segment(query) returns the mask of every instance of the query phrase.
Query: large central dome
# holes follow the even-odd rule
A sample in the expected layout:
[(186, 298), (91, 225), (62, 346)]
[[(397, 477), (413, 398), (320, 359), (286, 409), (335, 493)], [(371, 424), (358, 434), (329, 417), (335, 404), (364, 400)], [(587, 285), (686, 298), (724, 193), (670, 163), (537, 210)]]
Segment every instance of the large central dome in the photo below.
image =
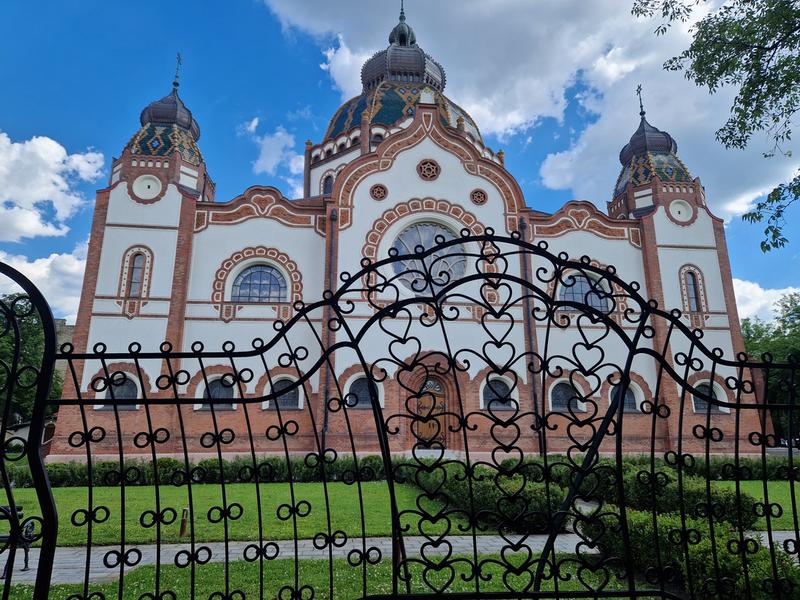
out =
[(362, 94), (346, 102), (335, 114), (325, 135), (326, 141), (361, 125), (362, 118), (366, 114), (370, 123), (390, 127), (414, 115), (423, 93), (426, 89), (433, 93), (443, 124), (456, 128), (462, 120), (465, 130), (478, 140), (482, 141), (478, 127), (467, 113), (443, 94), (446, 83), (446, 74), (441, 65), (417, 45), (415, 32), (406, 21), (405, 11), (401, 9), (400, 19), (389, 36), (389, 47), (377, 53), (363, 65), (361, 77), (363, 88)]

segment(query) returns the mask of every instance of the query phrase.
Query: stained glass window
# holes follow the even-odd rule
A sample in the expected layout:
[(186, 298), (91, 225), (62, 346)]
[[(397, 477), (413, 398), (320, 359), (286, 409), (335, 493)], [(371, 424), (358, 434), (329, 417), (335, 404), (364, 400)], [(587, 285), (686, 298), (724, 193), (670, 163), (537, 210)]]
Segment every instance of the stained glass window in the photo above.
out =
[(130, 271), (128, 289), (128, 297), (137, 298), (141, 296), (145, 261), (145, 256), (141, 253), (136, 253), (132, 258), (130, 264)]
[[(233, 386), (226, 385), (221, 378), (209, 382), (204, 394), (204, 399), (223, 400), (232, 400), (234, 396), (234, 391)], [(234, 407), (232, 402), (213, 402), (214, 410), (232, 410)], [(202, 409), (210, 409), (210, 404), (202, 404)]]
[[(560, 294), (560, 300), (572, 302), (588, 306), (602, 313), (609, 313), (609, 301), (600, 287), (600, 285), (591, 281), (587, 276), (580, 274), (569, 274), (564, 277), (564, 282), (561, 287)], [(564, 307), (564, 310), (580, 310), (577, 306)]]
[(700, 310), (698, 278), (695, 273), (688, 270), (685, 274), (685, 279), (689, 312), (699, 312)]
[(246, 269), (235, 279), (232, 294), (232, 301), (237, 302), (260, 303), (285, 302), (287, 295), (287, 286), (285, 278), (276, 268), (268, 265), (256, 265)]
[(558, 412), (567, 412), (571, 406), (573, 412), (584, 411), (580, 394), (575, 389), (571, 384), (564, 382), (560, 382), (554, 386), (551, 395), (551, 410)]
[(707, 413), (705, 412), (718, 413), (723, 412), (718, 404), (710, 403), (704, 398), (709, 398), (716, 401), (718, 398), (713, 386), (709, 383), (703, 383), (696, 386), (696, 390), (700, 393), (693, 396), (694, 411), (698, 413)]
[(270, 408), (274, 408), (276, 403), (282, 409), (299, 409), (299, 388), (295, 387), (294, 389), (281, 393), (283, 390), (286, 390), (294, 385), (294, 382), (288, 379), (283, 379), (276, 382), (273, 387), (274, 393), (279, 393), (281, 394), (276, 399), (270, 402)]
[(323, 185), (323, 195), (331, 195), (333, 188), (334, 180), (333, 176), (330, 175), (324, 178)]
[[(435, 251), (423, 259), (411, 259), (395, 262), (394, 269), (399, 279), (406, 287), (419, 294), (430, 293), (430, 285), (425, 277), (430, 276), (430, 282), (435, 290), (444, 286), (462, 277), (466, 270), (466, 251), (463, 245), (459, 244)], [(457, 237), (450, 229), (437, 223), (421, 222), (409, 226), (400, 233), (393, 245), (400, 255), (414, 254), (418, 246), (428, 250), (436, 245), (436, 237), (441, 236), (446, 242)]]
[(516, 408), (516, 403), (511, 394), (511, 389), (507, 383), (501, 379), (495, 378), (487, 381), (483, 391), (483, 407), (487, 409), (496, 410), (512, 410)]
[(371, 408), (372, 404), (371, 395), (378, 397), (378, 393), (377, 386), (366, 377), (362, 377), (353, 381), (345, 398), (345, 402), (349, 408), (355, 408), (366, 409)]

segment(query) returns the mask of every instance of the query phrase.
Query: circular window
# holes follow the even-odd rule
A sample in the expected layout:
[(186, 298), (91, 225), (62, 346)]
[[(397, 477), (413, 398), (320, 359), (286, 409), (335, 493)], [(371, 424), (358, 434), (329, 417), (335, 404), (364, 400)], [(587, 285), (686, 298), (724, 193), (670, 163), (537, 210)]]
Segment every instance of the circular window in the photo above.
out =
[[(400, 281), (408, 288), (416, 293), (430, 292), (431, 285), (436, 290), (463, 276), (466, 270), (466, 250), (462, 243), (435, 250), (423, 258), (410, 258), (394, 262), (394, 270)], [(415, 254), (418, 248), (429, 250), (435, 247), (439, 236), (446, 242), (457, 238), (456, 234), (443, 225), (431, 222), (414, 223), (402, 231), (395, 240), (393, 247), (401, 256)]]
[(370, 194), (373, 199), (379, 201), (383, 200), (387, 197), (388, 193), (388, 189), (384, 185), (380, 184), (375, 184), (370, 190)]
[(669, 206), (669, 212), (673, 219), (681, 223), (686, 223), (692, 219), (694, 215), (694, 211), (690, 204), (683, 200), (674, 200)]
[(477, 189), (472, 192), (470, 197), (472, 202), (477, 205), (482, 205), (486, 203), (487, 199), (487, 194), (483, 189)]
[(437, 179), (441, 172), (441, 168), (437, 162), (431, 159), (427, 159), (420, 162), (417, 167), (417, 171), (419, 175), (423, 180), (430, 181)]
[(132, 189), (134, 194), (141, 200), (153, 200), (162, 192), (162, 183), (158, 178), (152, 175), (140, 175), (133, 183)]

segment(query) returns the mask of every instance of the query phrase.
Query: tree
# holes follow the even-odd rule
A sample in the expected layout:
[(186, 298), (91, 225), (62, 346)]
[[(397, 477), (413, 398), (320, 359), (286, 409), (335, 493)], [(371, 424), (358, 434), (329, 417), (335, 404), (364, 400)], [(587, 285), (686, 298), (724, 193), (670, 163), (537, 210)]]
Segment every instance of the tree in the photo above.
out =
[[(35, 381), (36, 377), (33, 371), (23, 367), (33, 367), (38, 371), (41, 367), (44, 348), (44, 332), (39, 314), (32, 307), (26, 295), (21, 294), (0, 295), (0, 408), (5, 409), (4, 404), (7, 400), (8, 378), (14, 358), (14, 352), (17, 337), (9, 319), (10, 314), (21, 315), (15, 320), (19, 328), (19, 356), (17, 370), (20, 379), (14, 387), (11, 411), (13, 422), (9, 426), (30, 420), (35, 400), (36, 390)], [(62, 384), (62, 376), (55, 372), (50, 397), (55, 398), (60, 397)]]
[[(728, 119), (716, 133), (716, 138), (727, 148), (741, 149), (746, 147), (755, 133), (764, 132), (770, 140), (771, 148), (763, 154), (767, 159), (778, 154), (790, 156), (792, 152), (784, 147), (791, 141), (793, 120), (800, 106), (800, 0), (732, 0), (713, 10), (692, 27), (693, 40), (688, 49), (665, 62), (664, 69), (684, 72), (686, 77), (713, 93), (723, 86), (731, 85), (739, 88)], [(751, 223), (766, 223), (761, 248), (764, 252), (784, 246), (788, 241), (783, 232), (787, 209), (800, 199), (800, 169), (792, 179), (780, 184), (742, 217)], [(656, 30), (657, 35), (664, 34), (673, 22), (686, 22), (698, 6), (707, 4), (707, 0), (634, 0), (632, 12), (635, 16), (659, 17), (663, 20)]]
[[(793, 293), (784, 296), (776, 303), (775, 310), (776, 317), (774, 322), (768, 323), (757, 319), (743, 319), (742, 330), (746, 351), (753, 359), (759, 359), (766, 353), (771, 355), (774, 363), (788, 363), (794, 357), (797, 367), (794, 371), (785, 369), (763, 370), (767, 377), (767, 389), (766, 400), (768, 404), (781, 403), (789, 403), (792, 397), (791, 388), (800, 386), (798, 379), (800, 375), (800, 293)], [(784, 438), (789, 436), (789, 422), (787, 412), (773, 411), (773, 420), (777, 434)], [(796, 437), (800, 436), (800, 416), (794, 411), (793, 428), (791, 433)], [(800, 389), (794, 389), (794, 402), (800, 412)]]

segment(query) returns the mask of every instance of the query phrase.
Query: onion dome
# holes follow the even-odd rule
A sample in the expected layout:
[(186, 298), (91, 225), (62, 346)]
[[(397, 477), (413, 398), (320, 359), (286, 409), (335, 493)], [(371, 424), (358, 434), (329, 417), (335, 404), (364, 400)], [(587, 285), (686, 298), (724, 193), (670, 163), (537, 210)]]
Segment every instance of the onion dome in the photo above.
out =
[(140, 120), (142, 127), (149, 123), (164, 125), (175, 125), (189, 132), (196, 142), (200, 137), (200, 129), (198, 123), (193, 117), (191, 112), (185, 105), (178, 94), (178, 84), (177, 79), (173, 84), (173, 91), (166, 96), (149, 104), (141, 113)]
[(465, 131), (477, 140), (482, 141), (480, 131), (472, 118), (460, 107), (442, 94), (446, 84), (446, 73), (440, 64), (417, 45), (414, 30), (406, 21), (402, 7), (399, 22), (389, 35), (390, 47), (377, 53), (364, 64), (362, 70), (363, 93), (347, 102), (334, 114), (325, 137), (326, 141), (360, 126), (365, 114), (370, 123), (390, 127), (414, 116), (417, 106), (426, 90), (433, 94), (443, 124), (455, 128), (462, 119)]
[(196, 143), (200, 136), (200, 129), (190, 110), (185, 106), (178, 93), (179, 82), (177, 72), (170, 94), (149, 104), (140, 115), (141, 128), (127, 145), (133, 155), (160, 156), (169, 156), (176, 150), (186, 162), (198, 166), (203, 159)]
[(677, 144), (672, 136), (668, 133), (660, 130), (649, 124), (645, 117), (645, 112), (640, 103), (640, 123), (638, 128), (620, 152), (619, 159), (623, 168), (618, 178), (614, 194), (616, 196), (625, 191), (628, 185), (639, 186), (649, 184), (655, 175), (663, 182), (692, 182), (692, 177), (687, 168), (677, 156)]

